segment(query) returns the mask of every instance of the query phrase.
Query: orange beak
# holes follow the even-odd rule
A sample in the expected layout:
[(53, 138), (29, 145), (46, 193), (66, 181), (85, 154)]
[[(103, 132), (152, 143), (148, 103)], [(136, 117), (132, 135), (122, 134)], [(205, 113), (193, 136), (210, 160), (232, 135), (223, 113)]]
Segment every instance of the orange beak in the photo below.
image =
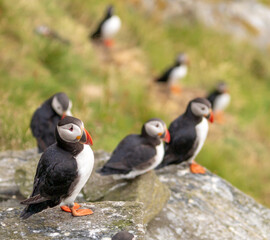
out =
[(167, 143), (169, 143), (171, 138), (170, 135), (169, 131), (166, 129), (166, 130), (164, 138), (161, 138)]
[(214, 121), (214, 115), (211, 109), (209, 116), (208, 114), (208, 119), (212, 124)]
[(66, 113), (64, 112), (61, 118), (61, 120), (66, 117)]
[(80, 140), (81, 143), (86, 144), (93, 145), (93, 141), (91, 137), (91, 136), (86, 129), (83, 129), (83, 134)]

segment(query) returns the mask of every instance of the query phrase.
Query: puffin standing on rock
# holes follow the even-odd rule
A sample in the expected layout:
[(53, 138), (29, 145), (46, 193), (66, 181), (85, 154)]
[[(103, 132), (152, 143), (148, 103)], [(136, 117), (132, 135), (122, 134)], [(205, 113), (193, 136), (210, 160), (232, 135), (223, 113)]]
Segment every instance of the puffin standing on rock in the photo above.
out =
[(38, 151), (40, 153), (44, 151), (47, 147), (55, 143), (55, 129), (59, 120), (66, 116), (71, 116), (72, 103), (69, 99), (65, 93), (60, 92), (54, 95), (44, 102), (34, 113), (32, 117), (30, 126), (32, 131), (33, 136), (37, 139)]
[(207, 98), (211, 103), (212, 105), (213, 111), (215, 115), (215, 120), (220, 123), (223, 123), (224, 121), (223, 113), (224, 111), (228, 106), (231, 98), (229, 93), (228, 92), (228, 87), (226, 83), (224, 82), (219, 82), (216, 87), (216, 89), (212, 92), (211, 92)]
[(187, 74), (188, 70), (189, 60), (188, 56), (184, 53), (182, 53), (178, 55), (174, 64), (164, 72), (161, 76), (156, 79), (156, 82), (160, 83), (164, 83), (168, 85), (173, 93), (179, 93), (181, 92), (181, 88), (175, 85), (178, 80), (184, 78)]
[(164, 154), (164, 148), (162, 140), (166, 142), (170, 142), (170, 136), (165, 123), (161, 119), (155, 118), (151, 119), (144, 124), (140, 135), (134, 134), (129, 135), (124, 138), (118, 145), (112, 154), (111, 158), (108, 161), (98, 172), (102, 175), (115, 175), (115, 178), (120, 179), (122, 178), (129, 179), (135, 178), (137, 176), (145, 173), (157, 167), (161, 162), (163, 158)]
[(100, 23), (99, 24), (95, 32), (92, 33), (90, 37), (94, 40), (100, 40), (104, 42), (105, 46), (110, 47), (112, 47), (114, 43), (112, 39), (119, 30), (120, 30), (121, 26), (121, 22), (120, 18), (116, 15), (114, 15), (114, 8), (113, 6), (109, 6), (106, 11), (106, 13), (104, 17)]
[(194, 161), (197, 155), (200, 151), (206, 139), (208, 132), (208, 124), (207, 119), (211, 122), (213, 122), (213, 114), (211, 108), (211, 103), (207, 99), (203, 98), (196, 98), (189, 102), (188, 106), (185, 113), (173, 121), (170, 126), (169, 130), (171, 137), (170, 143), (166, 144), (164, 160), (158, 167), (159, 168), (172, 164), (176, 164), (188, 161), (190, 165), (190, 169), (192, 173), (198, 173), (205, 174), (205, 169)]
[(78, 209), (81, 207), (74, 202), (77, 196), (87, 181), (91, 174), (94, 163), (94, 156), (90, 145), (94, 144), (90, 135), (84, 128), (84, 125), (82, 121), (73, 117), (68, 116), (58, 122), (56, 129), (56, 138), (57, 142), (46, 149), (42, 155), (38, 164), (34, 181), (32, 195), (28, 198), (20, 203), (27, 206), (20, 215), (21, 218), (26, 219), (32, 215), (40, 212), (50, 207), (51, 208), (61, 204), (61, 209), (67, 212), (71, 212), (73, 216), (82, 216), (92, 214), (92, 210), (88, 209)]

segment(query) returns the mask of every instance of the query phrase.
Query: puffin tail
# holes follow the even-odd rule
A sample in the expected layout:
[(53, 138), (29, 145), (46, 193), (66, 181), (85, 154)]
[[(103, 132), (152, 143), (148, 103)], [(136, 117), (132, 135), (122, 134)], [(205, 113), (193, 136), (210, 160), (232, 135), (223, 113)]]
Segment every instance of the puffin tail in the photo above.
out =
[(43, 202), (41, 203), (35, 204), (31, 204), (25, 207), (25, 208), (20, 215), (20, 218), (25, 219), (29, 218), (32, 215), (40, 212), (48, 208), (50, 206), (46, 203), (48, 202)]
[(130, 172), (126, 170), (124, 170), (111, 168), (109, 167), (103, 166), (102, 168), (97, 170), (96, 172), (103, 176), (111, 175), (116, 174), (126, 174)]
[(47, 200), (46, 198), (39, 196), (41, 195), (37, 195), (32, 197), (31, 197), (21, 202), (21, 204), (27, 205), (20, 215), (20, 216), (22, 219), (26, 219), (30, 217), (32, 215), (40, 212), (50, 207), (53, 207), (59, 204), (59, 202), (57, 201)]

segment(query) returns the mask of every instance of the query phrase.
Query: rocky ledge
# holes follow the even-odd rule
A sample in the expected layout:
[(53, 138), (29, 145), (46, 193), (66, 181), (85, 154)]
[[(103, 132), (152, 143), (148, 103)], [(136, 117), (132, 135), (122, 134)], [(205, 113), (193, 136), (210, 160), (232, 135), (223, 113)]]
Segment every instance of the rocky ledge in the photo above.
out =
[(209, 172), (205, 175), (195, 175), (190, 173), (188, 169), (183, 166), (174, 166), (172, 165), (158, 171), (159, 179), (171, 189), (171, 198), (162, 211), (147, 227), (147, 240), (161, 240), (165, 239), (176, 240), (215, 240), (219, 239), (256, 240), (263, 240), (270, 239), (270, 210), (257, 203), (256, 201), (243, 193), (221, 178)]
[(135, 235), (137, 240), (141, 240), (144, 239), (145, 230), (142, 221), (143, 212), (141, 203), (131, 202), (98, 202), (100, 203), (88, 204), (82, 204), (82, 207), (92, 209), (94, 213), (92, 215), (81, 217), (72, 217), (71, 214), (62, 211), (57, 207), (44, 211), (41, 213), (34, 215), (28, 219), (24, 220), (19, 219), (19, 217), (22, 207), (9, 208), (0, 208), (0, 231), (1, 239), (5, 240), (12, 239), (16, 240), (21, 239), (33, 240), (34, 239), (74, 239), (83, 239), (96, 240), (107, 239), (120, 231), (125, 230)]
[[(121, 230), (127, 230), (138, 236), (137, 240), (144, 239), (143, 234), (144, 224), (147, 223), (145, 239), (150, 240), (206, 240), (226, 239), (249, 240), (265, 240), (270, 239), (270, 210), (243, 193), (221, 178), (209, 172), (205, 175), (192, 175), (186, 165), (172, 165), (154, 172), (150, 172), (131, 181), (115, 180), (111, 177), (103, 177), (93, 173), (79, 198), (83, 202), (89, 201), (96, 203), (86, 204), (94, 209), (95, 215), (78, 219), (61, 212), (59, 208), (51, 209), (35, 216), (26, 221), (19, 220), (18, 215), (22, 208), (18, 204), (18, 200), (30, 193), (36, 166), (40, 156), (32, 150), (26, 151), (0, 153), (0, 193), (2, 197), (0, 204), (0, 219), (1, 239), (31, 239), (27, 234), (44, 239), (54, 238), (59, 239), (101, 239)], [(109, 154), (99, 150), (95, 155), (95, 169), (99, 168), (109, 158)], [(119, 203), (120, 199), (125, 202)]]

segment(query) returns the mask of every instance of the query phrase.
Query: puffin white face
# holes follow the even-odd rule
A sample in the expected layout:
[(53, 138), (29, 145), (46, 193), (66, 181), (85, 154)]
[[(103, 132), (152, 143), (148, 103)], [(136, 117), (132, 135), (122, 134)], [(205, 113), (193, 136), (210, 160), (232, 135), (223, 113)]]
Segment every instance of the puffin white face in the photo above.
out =
[(152, 137), (162, 136), (161, 135), (166, 131), (166, 127), (159, 121), (155, 120), (151, 121), (150, 121), (145, 124), (145, 129), (148, 135)]
[(52, 107), (57, 114), (61, 116), (62, 116), (64, 112), (63, 107), (58, 100), (56, 96), (54, 96), (52, 102)]
[(52, 102), (52, 107), (56, 113), (60, 116), (72, 116), (71, 110), (72, 106), (72, 103), (69, 99), (69, 105), (67, 110), (64, 109), (62, 105), (59, 101), (57, 97), (58, 96), (54, 96)]
[(79, 142), (83, 134), (83, 127), (81, 128), (77, 125), (73, 123), (68, 123), (68, 124), (60, 126), (57, 126), (57, 130), (59, 134), (60, 138), (66, 142), (70, 142), (72, 143)]
[(200, 117), (207, 117), (211, 112), (209, 108), (209, 107), (202, 103), (194, 102), (192, 102), (191, 105), (191, 110), (194, 115)]

